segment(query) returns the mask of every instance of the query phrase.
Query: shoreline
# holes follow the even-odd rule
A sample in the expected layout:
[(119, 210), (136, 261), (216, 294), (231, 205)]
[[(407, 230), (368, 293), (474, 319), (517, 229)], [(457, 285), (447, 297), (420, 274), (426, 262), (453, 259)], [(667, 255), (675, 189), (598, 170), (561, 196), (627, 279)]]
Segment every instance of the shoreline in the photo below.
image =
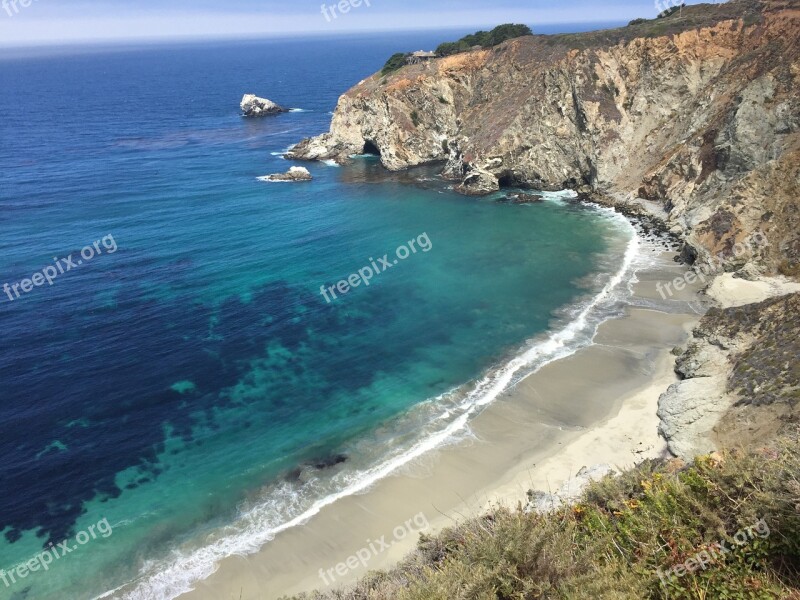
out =
[[(656, 265), (639, 271), (634, 296), (628, 299), (623, 316), (610, 318), (600, 325), (592, 343), (563, 358), (548, 363), (507, 390), (470, 422), (471, 438), (439, 446), (373, 484), (368, 489), (324, 507), (301, 527), (284, 530), (253, 555), (224, 558), (212, 576), (195, 584), (195, 590), (178, 596), (183, 599), (240, 598), (272, 598), (320, 589), (352, 584), (370, 570), (389, 568), (414, 549), (419, 532), (393, 543), (366, 563), (336, 574), (335, 568), (369, 546), (370, 541), (389, 537), (398, 526), (421, 514), (432, 532), (466, 516), (478, 514), (497, 504), (512, 506), (525, 501), (528, 489), (553, 490), (573, 480), (579, 469), (604, 463), (620, 469), (666, 453), (666, 442), (658, 435), (657, 398), (675, 381), (673, 348), (687, 339), (700, 314), (688, 307), (698, 299), (698, 289), (687, 290), (681, 298), (661, 303), (655, 295), (655, 284), (686, 269), (674, 262), (674, 252), (661, 252)], [(578, 381), (570, 374), (576, 370), (584, 374)]]

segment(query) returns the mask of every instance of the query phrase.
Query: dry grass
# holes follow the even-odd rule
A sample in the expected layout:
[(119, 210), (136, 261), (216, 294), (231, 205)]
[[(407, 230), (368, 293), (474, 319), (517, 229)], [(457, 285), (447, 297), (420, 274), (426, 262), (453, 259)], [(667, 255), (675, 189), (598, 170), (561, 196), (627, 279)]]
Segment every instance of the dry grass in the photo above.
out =
[[(692, 599), (764, 599), (798, 597), (800, 582), (800, 445), (796, 434), (782, 438), (774, 448), (745, 453), (733, 452), (721, 457), (702, 457), (687, 467), (677, 462), (648, 462), (620, 476), (593, 484), (578, 504), (547, 515), (528, 514), (521, 510), (501, 510), (420, 540), (417, 550), (393, 571), (370, 574), (353, 589), (298, 597), (307, 599), (372, 600), (540, 599), (638, 599), (649, 598)], [(667, 593), (656, 572), (680, 564), (714, 542), (729, 541), (736, 532), (756, 523), (763, 516), (772, 532), (767, 539), (756, 538), (727, 555), (725, 560), (672, 581)]]

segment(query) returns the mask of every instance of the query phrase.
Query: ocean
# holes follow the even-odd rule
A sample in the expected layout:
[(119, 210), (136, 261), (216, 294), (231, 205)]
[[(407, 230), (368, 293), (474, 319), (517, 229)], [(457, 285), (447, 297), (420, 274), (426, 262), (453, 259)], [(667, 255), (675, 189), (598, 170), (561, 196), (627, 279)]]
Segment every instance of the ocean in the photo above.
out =
[[(173, 598), (210, 573), (224, 556), (254, 552), (283, 529), (302, 525), (324, 505), (361, 490), (435, 447), (469, 437), (469, 420), (527, 372), (590, 341), (595, 325), (612, 312), (637, 252), (637, 236), (626, 220), (608, 211), (574, 202), (570, 193), (546, 193), (544, 203), (524, 205), (458, 196), (432, 167), (391, 174), (373, 156), (356, 157), (349, 167), (310, 163), (311, 183), (267, 183), (257, 178), (292, 166), (280, 156), (291, 144), (327, 129), (338, 95), (379, 68), (398, 49), (431, 48), (450, 35), (428, 31), (417, 34), (200, 43), (7, 53), (0, 60), (0, 299), (0, 390), (0, 599), (88, 599), (108, 595), (151, 600)], [(244, 92), (267, 97), (294, 110), (258, 121), (241, 118), (238, 105)]]

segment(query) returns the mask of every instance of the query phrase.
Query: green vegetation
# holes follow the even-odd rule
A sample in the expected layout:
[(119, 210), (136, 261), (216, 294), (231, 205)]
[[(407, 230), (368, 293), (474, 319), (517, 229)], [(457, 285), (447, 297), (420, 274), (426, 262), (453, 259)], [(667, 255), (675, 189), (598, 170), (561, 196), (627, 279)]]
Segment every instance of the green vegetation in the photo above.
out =
[(384, 76), (389, 74), (401, 68), (406, 65), (408, 54), (406, 53), (394, 53), (385, 64), (381, 71), (381, 75)]
[(439, 45), (436, 50), (437, 55), (442, 56), (447, 56), (471, 50), (474, 46), (479, 46), (483, 48), (487, 48), (495, 46), (507, 40), (523, 36), (532, 35), (533, 33), (527, 25), (515, 24), (504, 24), (494, 28), (490, 32), (480, 31), (466, 36), (455, 42), (447, 42)]
[[(481, 31), (466, 36), (455, 42), (449, 42), (439, 45), (436, 51), (437, 56), (441, 57), (471, 50), (475, 46), (486, 48), (495, 46), (509, 39), (533, 34), (528, 25), (510, 24), (505, 24), (496, 27), (489, 32)], [(394, 72), (406, 65), (410, 53), (394, 53), (385, 64), (381, 71), (381, 75), (385, 76)]]
[[(466, 521), (433, 537), (422, 536), (416, 551), (392, 571), (371, 573), (351, 591), (320, 593), (300, 598), (365, 600), (556, 599), (572, 600), (617, 599), (769, 599), (800, 598), (800, 447), (796, 432), (777, 441), (773, 448), (700, 457), (689, 467), (678, 461), (649, 461), (617, 477), (609, 477), (589, 487), (578, 504), (543, 515), (501, 508), (483, 517)], [(703, 569), (695, 558), (704, 553), (712, 558)], [(689, 568), (679, 576), (669, 571), (682, 565)]]
[(664, 35), (669, 31), (666, 25), (662, 23), (656, 23), (651, 27), (647, 33), (649, 37), (659, 37)]

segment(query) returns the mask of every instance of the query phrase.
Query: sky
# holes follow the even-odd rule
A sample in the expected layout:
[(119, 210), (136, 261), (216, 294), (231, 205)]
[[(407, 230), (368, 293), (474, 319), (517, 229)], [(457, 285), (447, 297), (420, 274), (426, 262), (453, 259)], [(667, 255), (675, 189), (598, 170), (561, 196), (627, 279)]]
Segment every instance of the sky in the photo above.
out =
[(603, 23), (627, 21), (639, 17), (651, 18), (678, 0), (417, 0), (267, 0), (0, 0), (0, 46), (46, 45), (96, 42), (155, 41), (175, 39), (256, 37), (298, 34), (331, 34), (351, 32), (484, 27), (507, 22), (525, 23), (531, 26), (570, 23)]

